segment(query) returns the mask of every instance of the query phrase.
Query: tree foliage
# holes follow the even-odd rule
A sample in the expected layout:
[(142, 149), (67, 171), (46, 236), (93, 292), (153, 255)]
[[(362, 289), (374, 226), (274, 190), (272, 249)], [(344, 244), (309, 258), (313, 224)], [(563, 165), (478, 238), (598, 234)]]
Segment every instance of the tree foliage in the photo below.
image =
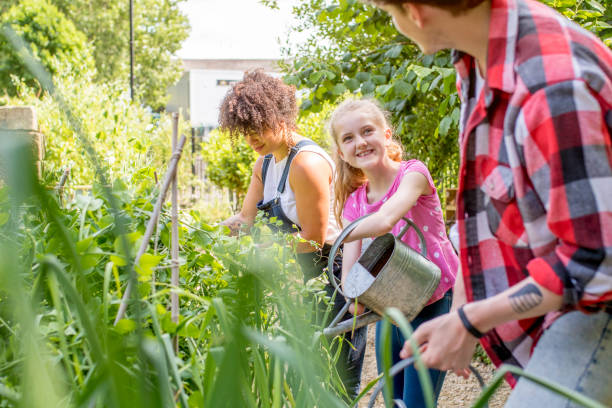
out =
[[(85, 73), (93, 68), (93, 60), (85, 36), (54, 6), (46, 0), (22, 0), (5, 11), (0, 17), (0, 25), (6, 24), (28, 43), (33, 54), (52, 75), (57, 73), (59, 65), (63, 63), (71, 65), (75, 74)], [(17, 91), (16, 83), (20, 80), (28, 86), (36, 86), (37, 82), (27, 69), (20, 58), (4, 38), (0, 42), (0, 88), (5, 90), (10, 95), (15, 95)]]
[(450, 56), (447, 51), (434, 56), (423, 56), (416, 46), (396, 31), (387, 14), (376, 8), (353, 0), (343, 0), (333, 3), (326, 0), (311, 0), (293, 8), (299, 24), (293, 30), (311, 32), (310, 38), (295, 49), (287, 49), (285, 53), (296, 55), (292, 63), (285, 66), (287, 82), (307, 90), (307, 95), (301, 107), (303, 114), (320, 111), (324, 103), (334, 104), (351, 94), (379, 99), (390, 113), (396, 134), (403, 143), (409, 157), (419, 158), (427, 163), (436, 181), (453, 183), (457, 165), (456, 131), (459, 115), (458, 99), (455, 92), (455, 74), (450, 62)]
[[(172, 57), (180, 49), (182, 41), (187, 38), (190, 28), (187, 17), (180, 11), (178, 5), (182, 0), (134, 0), (134, 58), (135, 96), (140, 101), (156, 110), (163, 108), (167, 99), (166, 90), (179, 79), (182, 72), (180, 61)], [(129, 1), (118, 2), (105, 0), (51, 0), (59, 9), (65, 13), (86, 36), (88, 41), (92, 43), (98, 82), (106, 82), (119, 81), (127, 87), (129, 82), (130, 63), (129, 44)]]
[(239, 202), (241, 202), (248, 188), (253, 166), (258, 155), (251, 149), (243, 138), (233, 141), (227, 133), (216, 130), (209, 135), (207, 140), (203, 143), (201, 153), (204, 161), (207, 165), (206, 172), (208, 180), (220, 188), (226, 188), (234, 192)]
[[(386, 13), (356, 0), (308, 0), (301, 3), (292, 10), (299, 23), (292, 29), (297, 32), (307, 31), (311, 35), (306, 42), (285, 50), (289, 62), (284, 67), (286, 72), (285, 81), (307, 91), (300, 109), (303, 115), (320, 112), (324, 103), (336, 104), (349, 93), (379, 99), (391, 114), (394, 127), (410, 156), (423, 160), (428, 166), (433, 176), (442, 187), (455, 184), (458, 161), (457, 138), (459, 114), (459, 103), (455, 86), (456, 76), (447, 50), (433, 55), (423, 55), (415, 45), (396, 31)], [(612, 6), (609, 1), (604, 5), (594, 0), (546, 0), (546, 2), (599, 36), (612, 47)]]
[[(70, 75), (71, 67), (60, 67), (55, 79), (56, 87), (61, 90), (63, 96), (75, 114), (83, 119), (83, 132), (85, 137), (92, 142), (92, 146), (110, 178), (121, 177), (129, 177), (142, 168), (150, 166), (158, 169), (160, 180), (171, 153), (171, 122), (167, 114), (156, 118), (146, 109), (130, 101), (123, 89), (115, 83), (101, 84), (92, 81), (91, 75)], [(55, 186), (65, 168), (71, 168), (67, 186), (70, 190), (73, 185), (89, 185), (94, 182), (96, 169), (92, 167), (84, 151), (83, 140), (74, 130), (58, 102), (46, 93), (38, 96), (37, 89), (18, 83), (21, 90), (19, 97), (8, 97), (0, 98), (0, 105), (33, 106), (36, 110), (40, 130), (46, 140), (43, 174), (46, 184)], [(190, 149), (185, 148), (180, 171), (183, 182), (188, 182), (190, 159)]]

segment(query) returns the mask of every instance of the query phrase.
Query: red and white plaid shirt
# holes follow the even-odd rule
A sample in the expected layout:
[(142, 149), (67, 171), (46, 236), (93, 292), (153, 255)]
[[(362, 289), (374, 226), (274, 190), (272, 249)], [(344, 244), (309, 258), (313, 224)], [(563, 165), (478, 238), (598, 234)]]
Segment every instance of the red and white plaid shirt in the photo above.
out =
[[(474, 59), (467, 54), (454, 53), (462, 106), (460, 142), (461, 157), (458, 200), (458, 223), (460, 235), (460, 257), (468, 302), (488, 298), (507, 289), (529, 276), (546, 288), (563, 297), (566, 310), (597, 311), (612, 307), (612, 52), (592, 34), (535, 0), (492, 0), (486, 79), (481, 94), (475, 95), (477, 70)], [(548, 323), (558, 316), (558, 312), (543, 317), (509, 322), (496, 328), (480, 341), (495, 364), (525, 365), (537, 340)], [(513, 386), (514, 378), (507, 378)]]

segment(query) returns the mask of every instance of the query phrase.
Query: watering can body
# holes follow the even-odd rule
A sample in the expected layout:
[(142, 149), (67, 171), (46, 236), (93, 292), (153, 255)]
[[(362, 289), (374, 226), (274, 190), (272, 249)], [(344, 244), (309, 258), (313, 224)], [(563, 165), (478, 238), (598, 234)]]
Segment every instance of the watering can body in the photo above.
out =
[[(334, 275), (330, 276), (330, 280), (340, 294), (368, 307), (371, 311), (342, 322), (338, 322), (348, 308), (349, 302), (324, 331), (325, 335), (330, 337), (374, 322), (380, 319), (386, 308), (396, 307), (405, 315), (408, 321), (414, 319), (426, 304), (439, 284), (441, 273), (439, 267), (426, 258), (427, 250), (425, 239), (418, 227), (410, 220), (404, 218), (406, 225), (396, 237), (391, 232), (378, 237), (374, 240), (351, 268), (345, 281), (344, 290), (340, 288)], [(344, 229), (332, 247), (330, 257), (332, 259), (342, 242), (362, 220), (371, 214), (356, 219)], [(400, 239), (409, 228), (414, 228), (420, 240), (420, 253), (404, 244)]]

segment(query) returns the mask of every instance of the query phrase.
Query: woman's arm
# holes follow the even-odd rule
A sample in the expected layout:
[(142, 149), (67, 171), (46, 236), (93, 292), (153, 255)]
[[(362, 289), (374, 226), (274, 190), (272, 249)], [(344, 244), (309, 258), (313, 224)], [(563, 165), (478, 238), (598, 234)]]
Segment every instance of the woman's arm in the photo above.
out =
[(238, 233), (238, 232), (242, 224), (252, 225), (257, 213), (257, 204), (263, 197), (263, 190), (262, 171), (263, 157), (259, 157), (253, 166), (253, 170), (249, 186), (244, 200), (240, 212), (228, 218), (220, 223), (229, 227), (233, 235)]
[(384, 234), (392, 230), (396, 223), (414, 206), (421, 195), (428, 195), (434, 193), (427, 179), (422, 173), (416, 172), (409, 172), (403, 178), (397, 190), (381, 207), (377, 212), (364, 220), (351, 232), (345, 241), (345, 243), (368, 237), (376, 237)]
[[(289, 175), (289, 183), (295, 195), (297, 214), (301, 229), (299, 236), (308, 241), (314, 241), (320, 248), (325, 242), (329, 219), (330, 199), (330, 184), (332, 180), (332, 170), (330, 165), (323, 157), (316, 153), (306, 151), (296, 155), (291, 164)], [(318, 249), (309, 242), (300, 242), (296, 249), (298, 253), (312, 252)]]

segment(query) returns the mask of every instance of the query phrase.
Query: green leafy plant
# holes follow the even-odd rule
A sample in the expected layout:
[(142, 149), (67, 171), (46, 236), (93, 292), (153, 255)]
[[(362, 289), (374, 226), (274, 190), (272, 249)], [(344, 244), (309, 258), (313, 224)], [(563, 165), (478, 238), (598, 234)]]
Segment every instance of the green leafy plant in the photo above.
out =
[[(40, 60), (45, 68), (53, 75), (57, 73), (60, 63), (69, 64), (75, 74), (86, 73), (93, 70), (93, 59), (85, 35), (79, 31), (71, 21), (54, 6), (46, 0), (24, 0), (15, 4), (0, 15), (0, 25), (7, 24), (27, 41), (34, 56)], [(20, 57), (6, 41), (1, 41), (0, 46), (0, 87), (10, 95), (14, 95), (19, 91), (16, 82), (21, 79), (26, 85), (36, 88), (39, 94), (42, 90), (35, 78), (26, 68)]]
[[(133, 0), (134, 71), (135, 99), (157, 111), (164, 109), (167, 98), (167, 89), (179, 80), (182, 73), (182, 66), (180, 61), (174, 58), (182, 43), (188, 36), (190, 28), (187, 17), (178, 6), (183, 0)], [(86, 35), (88, 41), (92, 44), (96, 70), (95, 81), (101, 84), (118, 82), (125, 91), (129, 88), (130, 70), (129, 37), (129, 8), (127, 2), (110, 2), (106, 0), (49, 0), (54, 4), (71, 20), (78, 29)]]

